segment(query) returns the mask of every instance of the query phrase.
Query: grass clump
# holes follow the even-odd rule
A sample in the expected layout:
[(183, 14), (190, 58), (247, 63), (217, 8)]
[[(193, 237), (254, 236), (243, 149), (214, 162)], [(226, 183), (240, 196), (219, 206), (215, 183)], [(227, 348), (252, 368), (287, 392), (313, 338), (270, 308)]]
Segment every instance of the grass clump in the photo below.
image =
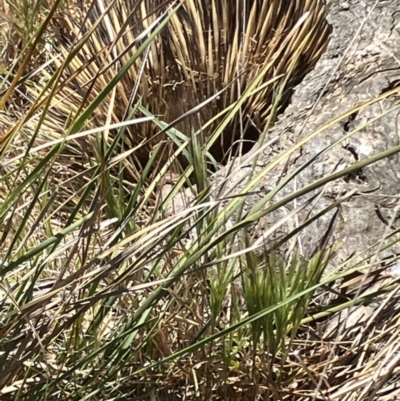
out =
[[(7, 5), (7, 17), (2, 22), (2, 37), (8, 44), (7, 56), (15, 62), (6, 73), (1, 73), (0, 125), (1, 129), (0, 224), (1, 228), (0, 275), (1, 310), (0, 315), (0, 399), (14, 400), (239, 399), (248, 400), (365, 399), (389, 391), (387, 378), (395, 368), (397, 324), (395, 318), (398, 283), (384, 281), (381, 275), (372, 281), (362, 280), (379, 262), (365, 254), (352, 259), (332, 270), (333, 257), (340, 244), (330, 244), (330, 231), (307, 259), (292, 243), (293, 238), (316, 219), (311, 217), (279, 240), (272, 251), (269, 242), (256, 240), (248, 231), (264, 218), (308, 193), (311, 201), (324, 184), (398, 151), (393, 149), (362, 161), (351, 168), (326, 177), (273, 203), (275, 195), (313, 160), (279, 182), (249, 212), (244, 210), (246, 199), (264, 176), (297, 150), (294, 146), (256, 173), (257, 153), (249, 160), (253, 168), (239, 191), (233, 194), (222, 184), (211, 184), (210, 165), (218, 165), (211, 151), (213, 143), (248, 112), (249, 99), (256, 99), (264, 89), (273, 87), (270, 107), (264, 110), (265, 133), (273, 122), (291, 85), (267, 68), (250, 77), (245, 87), (220, 108), (212, 134), (207, 136), (207, 118), (189, 132), (181, 133), (183, 117), (198, 116), (197, 104), (170, 120), (165, 120), (141, 98), (122, 93), (132, 68), (137, 75), (131, 91), (144, 95), (146, 58), (183, 6), (172, 1), (170, 11), (148, 30), (140, 24), (138, 32), (121, 25), (122, 3), (84, 3), (82, 9), (59, 1), (30, 3), (16, 1)], [(337, 311), (359, 311), (380, 300), (379, 312), (387, 314), (384, 322), (377, 314), (369, 316), (363, 328), (338, 324), (333, 333), (325, 331)], [(307, 55), (308, 46), (317, 41), (324, 14), (320, 12), (309, 19), (301, 17), (289, 35)], [(135, 132), (153, 132), (165, 139), (140, 158), (143, 143), (132, 136)], [(363, 387), (377, 365), (383, 369), (374, 388)], [(272, 237), (287, 222), (289, 215), (271, 226), (264, 234)], [(121, 47), (128, 34), (140, 37), (134, 48)], [(300, 53), (293, 52), (293, 62), (286, 64), (289, 75), (294, 74)], [(71, 25), (56, 31), (63, 12)], [(98, 41), (106, 26), (113, 41)], [(318, 214), (331, 212), (345, 197)], [(347, 292), (356, 279), (357, 293)], [(205, 103), (212, 106), (216, 98), (208, 96)], [(380, 243), (370, 252), (379, 254)], [(388, 360), (390, 349), (395, 356)]]

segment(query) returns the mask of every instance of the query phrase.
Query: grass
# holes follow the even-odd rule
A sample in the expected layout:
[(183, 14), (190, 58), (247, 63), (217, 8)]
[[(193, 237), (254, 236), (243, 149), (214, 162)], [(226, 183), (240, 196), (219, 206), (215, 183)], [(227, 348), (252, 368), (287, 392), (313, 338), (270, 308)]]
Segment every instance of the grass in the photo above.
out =
[[(16, 1), (0, 3), (6, 12), (0, 20), (1, 66), (12, 65), (0, 71), (1, 194), (0, 211), (1, 239), (0, 264), (0, 400), (149, 400), (202, 399), (338, 400), (395, 399), (398, 356), (398, 280), (386, 278), (379, 252), (395, 243), (392, 230), (372, 248), (331, 269), (340, 244), (330, 242), (330, 230), (307, 258), (291, 241), (318, 217), (335, 209), (346, 197), (340, 198), (279, 239), (272, 249), (249, 233), (261, 221), (305, 195), (310, 200), (263, 231), (264, 238), (273, 237), (300, 208), (312, 206), (325, 185), (360, 168), (399, 152), (399, 148), (389, 149), (324, 178), (277, 200), (279, 191), (338, 143), (334, 143), (282, 179), (248, 211), (243, 206), (262, 178), (323, 130), (361, 109), (396, 92), (397, 88), (342, 114), (270, 162), (256, 173), (257, 153), (249, 161), (253, 171), (244, 178), (242, 189), (213, 182), (211, 170), (219, 166), (212, 147), (238, 116), (246, 116), (247, 105), (267, 93), (274, 93), (259, 144), (267, 144), (268, 132), (284, 102), (301, 53), (316, 46), (321, 37), (322, 13), (312, 20), (303, 18), (289, 33), (286, 40), (237, 94), (232, 88), (237, 82), (181, 113), (176, 121), (165, 120), (150, 107), (160, 98), (130, 97), (123, 90), (130, 81), (132, 94), (143, 91), (144, 62), (157, 38), (176, 17), (177, 6), (125, 54), (124, 37), (133, 33), (120, 24), (118, 1), (94, 21), (85, 20), (87, 3), (81, 11), (73, 3)], [(195, 122), (200, 106), (218, 111), (186, 136), (179, 131), (185, 118)], [(287, 75), (271, 73), (284, 48), (297, 44), (298, 50), (285, 66)], [(157, 131), (158, 140), (145, 160), (143, 154), (149, 134)], [(230, 104), (215, 103), (231, 89), (238, 99)], [(99, 33), (103, 25), (114, 40), (106, 44)], [(169, 148), (164, 146), (166, 139), (176, 144), (170, 157), (165, 156)], [(235, 171), (227, 169), (227, 184)], [(148, 134), (138, 140), (132, 133)], [(357, 127), (347, 135), (357, 134), (362, 127)], [(384, 264), (398, 263), (395, 257)]]

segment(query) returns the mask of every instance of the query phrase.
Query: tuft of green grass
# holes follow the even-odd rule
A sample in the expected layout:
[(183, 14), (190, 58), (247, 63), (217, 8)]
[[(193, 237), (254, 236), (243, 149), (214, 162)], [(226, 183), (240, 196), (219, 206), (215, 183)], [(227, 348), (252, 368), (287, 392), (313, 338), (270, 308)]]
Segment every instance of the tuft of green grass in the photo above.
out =
[[(332, 244), (329, 230), (308, 260), (290, 241), (319, 217), (338, 208), (346, 195), (281, 237), (273, 246), (250, 235), (249, 229), (273, 213), (287, 207), (293, 211), (264, 231), (264, 238), (273, 237), (300, 208), (293, 208), (293, 201), (306, 194), (310, 198), (304, 207), (312, 205), (325, 184), (399, 151), (398, 147), (382, 152), (276, 200), (275, 195), (300, 173), (340, 142), (332, 144), (276, 184), (252, 209), (245, 212), (244, 204), (264, 176), (327, 127), (322, 127), (288, 150), (278, 155), (256, 174), (257, 152), (247, 162), (254, 168), (244, 179), (243, 187), (231, 192), (223, 181), (214, 184), (208, 167), (217, 162), (209, 155), (213, 145), (233, 119), (243, 115), (246, 102), (273, 84), (274, 94), (261, 145), (280, 108), (288, 83), (278, 75), (265, 79), (272, 63), (257, 73), (237, 100), (187, 135), (144, 106), (141, 99), (129, 102), (122, 119), (116, 122), (113, 113), (124, 81), (132, 69), (142, 75), (140, 62), (175, 16), (180, 5), (174, 3), (170, 13), (143, 36), (141, 44), (127, 53), (116, 52), (115, 65), (106, 63), (123, 41), (101, 46), (94, 39), (102, 21), (116, 14), (112, 4), (84, 31), (78, 22), (84, 22), (89, 2), (80, 11), (70, 4), (14, 1), (6, 34), (8, 42), (15, 33), (18, 46), (10, 72), (2, 76), (0, 108), (1, 152), (0, 197), (0, 399), (20, 400), (233, 399), (305, 400), (310, 399), (366, 399), (367, 394), (360, 386), (375, 378), (374, 366), (394, 368), (396, 359), (387, 360), (391, 351), (396, 355), (398, 280), (385, 281), (380, 274), (364, 281), (379, 264), (380, 243), (333, 269), (328, 269), (340, 244)], [(128, 131), (151, 123), (175, 145), (169, 159), (160, 164), (163, 146), (155, 146), (145, 163), (137, 163), (139, 144), (131, 147)], [(333, 334), (325, 331), (335, 313), (364, 308), (380, 300), (380, 310), (369, 318), (362, 330), (355, 324), (353, 335), (338, 325)], [(42, 59), (41, 46), (54, 34), (61, 12), (77, 14), (72, 27), (78, 34), (67, 48), (58, 46), (55, 38), (49, 60)], [(323, 13), (314, 22), (303, 18), (290, 36), (299, 47), (286, 72), (295, 73), (296, 61), (317, 36)], [(395, 93), (393, 89), (326, 123), (332, 125), (369, 105)], [(104, 70), (80, 56), (93, 46)], [(375, 379), (374, 393), (386, 391), (385, 371)], [(86, 72), (92, 78), (76, 92), (74, 82)], [(203, 136), (214, 119), (221, 121), (207, 141)], [(357, 277), (356, 293), (346, 292)], [(185, 112), (182, 118), (195, 115), (197, 107)], [(25, 22), (20, 24), (12, 20), (15, 13)], [(362, 129), (357, 126), (343, 140)], [(227, 169), (227, 183), (235, 172)], [(112, 78), (104, 80), (105, 70)]]

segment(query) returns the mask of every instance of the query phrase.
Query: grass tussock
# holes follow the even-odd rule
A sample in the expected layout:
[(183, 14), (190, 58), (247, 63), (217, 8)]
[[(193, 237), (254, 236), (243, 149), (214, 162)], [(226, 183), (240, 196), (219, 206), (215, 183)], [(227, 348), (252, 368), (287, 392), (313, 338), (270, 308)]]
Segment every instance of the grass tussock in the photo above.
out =
[[(183, 46), (191, 40), (181, 21), (192, 23), (199, 12), (194, 1), (186, 1), (187, 20), (179, 18), (183, 6), (170, 1), (168, 13), (162, 14), (166, 1), (147, 18), (149, 1), (75, 3), (0, 0), (0, 93), (0, 399), (9, 400), (234, 400), (392, 400), (397, 396), (396, 379), (398, 372), (398, 281), (387, 276), (387, 267), (398, 263), (396, 258), (382, 262), (379, 258), (382, 243), (332, 269), (334, 255), (341, 244), (331, 244), (329, 231), (309, 257), (303, 256), (293, 240), (302, 229), (313, 222), (313, 214), (272, 248), (249, 235), (249, 228), (302, 195), (309, 194), (311, 205), (319, 188), (349, 171), (335, 173), (274, 203), (274, 195), (294, 177), (285, 177), (246, 214), (243, 205), (262, 177), (297, 150), (293, 148), (274, 159), (258, 174), (249, 174), (238, 196), (224, 192), (224, 184), (211, 185), (210, 174), (219, 164), (213, 146), (235, 128), (243, 144), (248, 129), (240, 121), (257, 128), (261, 143), (299, 77), (298, 63), (306, 57), (311, 69), (327, 46), (327, 31), (322, 3), (301, 1), (285, 9), (298, 22), (289, 28), (282, 17), (280, 28), (285, 39), (277, 44), (265, 37), (267, 25), (238, 24), (240, 29), (270, 44), (264, 48), (240, 40), (239, 30), (230, 38), (204, 36), (201, 50)], [(161, 86), (155, 62), (172, 49), (180, 55)], [(243, 50), (252, 55), (255, 67), (245, 74), (234, 64)], [(178, 73), (191, 85), (171, 94), (169, 86)], [(220, 65), (229, 40), (237, 44), (227, 67)], [(210, 0), (212, 11), (222, 25), (226, 11)], [(290, 215), (266, 230), (263, 238), (273, 237)], [(366, 165), (397, 151), (393, 149), (361, 162)], [(202, 54), (200, 67), (195, 65), (192, 50)], [(222, 156), (227, 157), (236, 149), (231, 142)], [(292, 58), (279, 65), (283, 51)], [(340, 198), (332, 207), (317, 213), (327, 213), (341, 202)], [(285, 2), (270, 1), (278, 9)], [(256, 167), (256, 154), (249, 162)], [(188, 132), (188, 121), (196, 122)]]

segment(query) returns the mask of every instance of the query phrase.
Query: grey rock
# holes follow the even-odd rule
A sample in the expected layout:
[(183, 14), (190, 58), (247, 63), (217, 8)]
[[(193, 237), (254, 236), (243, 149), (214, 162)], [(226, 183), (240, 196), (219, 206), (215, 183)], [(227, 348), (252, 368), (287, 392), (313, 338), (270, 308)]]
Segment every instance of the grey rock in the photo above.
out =
[[(352, 109), (398, 86), (400, 91), (400, 1), (353, 0), (334, 4), (328, 16), (333, 31), (329, 48), (316, 67), (296, 89), (290, 105), (267, 135), (265, 142), (271, 141), (259, 154), (256, 173), (260, 172), (278, 155), (295, 145), (312, 133), (321, 130), (318, 134), (301, 146), (293, 155), (264, 176), (247, 201), (245, 209), (249, 211), (258, 201), (284, 177), (311, 160), (320, 152), (337, 141), (340, 142), (321, 155), (275, 195), (273, 202), (334, 172), (340, 171), (359, 161), (390, 148), (399, 145), (400, 92), (348, 114)], [(356, 253), (366, 250), (398, 226), (396, 216), (400, 193), (400, 161), (398, 153), (362, 169), (353, 174), (344, 176), (298, 199), (264, 218), (250, 229), (255, 240), (264, 234), (267, 229), (297, 207), (304, 205), (311, 196), (323, 191), (313, 204), (298, 212), (277, 230), (275, 234), (264, 239), (267, 245), (273, 244), (284, 235), (291, 232), (296, 225), (326, 208), (341, 197), (348, 197), (340, 205), (307, 227), (296, 240), (300, 243), (304, 254), (311, 254), (327, 230), (333, 214), (337, 211), (337, 220), (331, 239), (331, 243), (344, 243), (334, 258), (338, 264)], [(252, 151), (221, 170), (214, 176), (214, 182), (218, 186), (225, 181), (224, 191), (219, 197), (240, 193), (250, 169), (249, 165), (261, 148), (260, 143)], [(381, 257), (400, 251), (398, 244), (385, 251), (382, 244), (371, 253), (381, 251)], [(349, 139), (344, 137), (354, 130), (358, 130)]]

